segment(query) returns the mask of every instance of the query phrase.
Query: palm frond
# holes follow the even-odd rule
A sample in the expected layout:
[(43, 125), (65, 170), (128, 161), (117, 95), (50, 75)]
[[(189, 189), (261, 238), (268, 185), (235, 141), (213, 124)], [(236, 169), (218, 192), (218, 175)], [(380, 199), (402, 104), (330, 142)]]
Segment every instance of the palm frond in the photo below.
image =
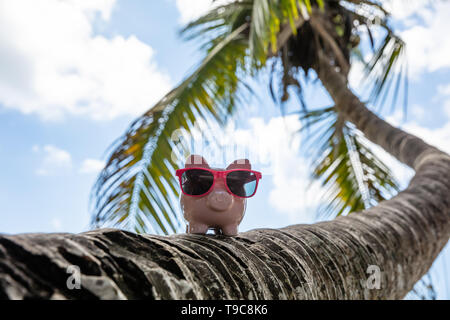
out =
[(239, 76), (245, 69), (245, 51), (247, 47), (247, 39), (241, 34), (249, 27), (246, 23), (233, 30), (221, 33), (213, 40), (214, 45), (208, 50), (207, 55), (197, 69), (177, 87), (171, 91), (151, 109), (132, 124), (126, 134), (116, 142), (105, 168), (100, 175), (94, 187), (92, 196), (93, 218), (92, 225), (110, 225), (140, 232), (148, 232), (153, 225), (156, 232), (166, 234), (181, 230), (181, 220), (178, 210), (174, 205), (178, 196), (178, 186), (173, 174), (180, 164), (172, 156), (172, 152), (177, 149), (182, 150), (188, 147), (181, 141), (177, 146), (170, 138), (175, 129), (183, 129), (189, 132), (193, 127), (196, 120), (215, 121), (223, 125), (227, 117), (232, 113), (242, 97), (242, 90), (237, 91), (241, 83)]
[(319, 180), (325, 189), (324, 198), (326, 205), (319, 207), (319, 213), (325, 216), (346, 214), (350, 212), (363, 210), (391, 196), (394, 192), (398, 192), (398, 185), (390, 170), (371, 150), (368, 142), (361, 133), (340, 118), (334, 107), (304, 112), (301, 118), (306, 124), (305, 128), (309, 128), (306, 141), (310, 141), (309, 149), (313, 158), (313, 178)]
[(214, 7), (204, 15), (189, 23), (185, 27), (180, 30), (180, 35), (182, 35), (185, 40), (197, 40), (202, 39), (206, 44), (210, 42), (211, 38), (215, 38), (219, 32), (219, 34), (225, 31), (234, 30), (248, 21), (252, 10), (252, 1), (236, 1)]
[[(367, 85), (370, 89), (369, 98), (372, 103), (381, 107), (385, 104), (387, 97), (391, 96), (392, 107), (396, 104), (401, 87), (403, 85), (403, 100), (404, 108), (406, 109), (408, 94), (408, 83), (406, 58), (404, 60), (406, 45), (394, 32), (388, 23), (390, 15), (378, 1), (356, 0), (347, 0), (343, 3), (350, 3), (351, 7), (344, 6), (344, 10), (349, 14), (353, 16), (355, 20), (359, 25), (364, 26), (364, 31), (366, 31), (370, 41), (370, 46), (373, 52), (370, 61), (365, 61), (359, 50), (359, 46), (355, 47), (352, 51), (354, 57), (363, 62), (365, 66), (365, 77), (362, 86)], [(376, 46), (373, 34), (376, 32), (381, 36), (379, 45)]]
[[(293, 35), (297, 36), (297, 31), (298, 27), (297, 22), (307, 20), (312, 12), (312, 5), (310, 0), (281, 0), (277, 1), (259, 0), (253, 0), (252, 12), (250, 18), (251, 24), (249, 38), (249, 54), (254, 64), (257, 68), (265, 64), (267, 58), (272, 56), (281, 49), (284, 44), (278, 45), (278, 37), (282, 26), (289, 26)], [(323, 1), (317, 1), (316, 7), (323, 8)]]

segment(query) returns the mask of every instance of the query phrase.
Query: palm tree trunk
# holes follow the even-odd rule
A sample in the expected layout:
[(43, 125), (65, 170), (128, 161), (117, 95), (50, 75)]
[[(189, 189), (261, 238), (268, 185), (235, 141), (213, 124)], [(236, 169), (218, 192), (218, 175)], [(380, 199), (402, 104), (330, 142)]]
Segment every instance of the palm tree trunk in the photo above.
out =
[(0, 298), (39, 298), (70, 299), (74, 298), (233, 299), (402, 299), (427, 271), (450, 237), (450, 157), (416, 137), (391, 126), (368, 110), (348, 88), (345, 80), (324, 57), (317, 74), (335, 102), (340, 113), (349, 121), (353, 123), (371, 140), (414, 169), (416, 173), (407, 189), (392, 199), (381, 203), (365, 212), (310, 225), (295, 225), (280, 229), (258, 229), (243, 233), (236, 237), (191, 235), (185, 234), (169, 236), (140, 235), (113, 229), (102, 229), (79, 234), (38, 234), (0, 235)]
[(376, 207), (366, 211), (364, 216), (378, 220), (377, 224), (388, 223), (391, 227), (384, 225), (384, 231), (390, 233), (392, 229), (396, 229), (399, 242), (392, 245), (400, 250), (395, 254), (400, 253), (406, 263), (397, 263), (397, 268), (406, 276), (414, 276), (415, 281), (424, 274), (447, 242), (450, 236), (450, 159), (449, 155), (426, 143), (420, 138), (394, 127), (371, 112), (348, 87), (346, 79), (323, 54), (319, 54), (319, 65), (316, 69), (319, 78), (332, 98), (339, 113), (344, 119), (354, 124), (370, 140), (381, 147), (400, 161), (414, 169), (416, 174), (410, 182), (408, 188), (389, 201), (382, 202)]

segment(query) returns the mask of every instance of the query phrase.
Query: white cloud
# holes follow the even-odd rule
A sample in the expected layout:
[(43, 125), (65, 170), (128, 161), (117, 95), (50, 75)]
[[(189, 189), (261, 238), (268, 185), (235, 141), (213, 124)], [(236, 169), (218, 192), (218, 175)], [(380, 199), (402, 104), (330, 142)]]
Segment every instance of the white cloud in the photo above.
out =
[(450, 99), (448, 100), (444, 103), (444, 111), (450, 119)]
[[(450, 68), (450, 41), (441, 35), (444, 30), (450, 30), (450, 1), (444, 1), (404, 0), (400, 1), (396, 0), (385, 0), (383, 3), (384, 8), (390, 12), (394, 23), (396, 32), (406, 43), (406, 59), (408, 63), (408, 77), (416, 81), (423, 73), (438, 71), (437, 70), (443, 68)], [(358, 60), (354, 59), (350, 70), (349, 81), (352, 87), (358, 87), (364, 78), (363, 66)], [(385, 32), (380, 28), (372, 28), (372, 35), (376, 44), (384, 38)], [(361, 32), (363, 36), (361, 41), (368, 44), (369, 39), (367, 35), (366, 30), (362, 27)], [(372, 55), (366, 52), (364, 57), (365, 61), (369, 61)], [(394, 72), (400, 72), (400, 65)], [(374, 71), (376, 73), (382, 69)]]
[(438, 148), (447, 153), (450, 153), (450, 121), (449, 121), (441, 127), (437, 128), (428, 128), (421, 126), (416, 123), (408, 123), (402, 126), (405, 131), (410, 132), (419, 137), (429, 144), (434, 146)]
[(180, 15), (180, 22), (183, 24), (187, 23), (199, 17), (215, 6), (218, 6), (232, 1), (230, 0), (216, 0), (213, 4), (213, 0), (176, 0), (176, 6), (179, 11)]
[(52, 227), (55, 231), (61, 231), (62, 229), (62, 225), (63, 227), (61, 219), (57, 218), (52, 218), (52, 221), (51, 219), (50, 223)]
[(65, 0), (71, 5), (75, 7), (79, 10), (81, 10), (92, 16), (97, 13), (101, 14), (102, 19), (107, 20), (110, 18), (113, 8), (115, 4), (116, 0)]
[(348, 78), (349, 83), (351, 88), (362, 88), (362, 84), (366, 76), (365, 66), (364, 65), (361, 61), (354, 59), (352, 62)]
[(312, 223), (315, 216), (310, 213), (315, 213), (321, 201), (321, 195), (323, 195), (324, 190), (317, 181), (312, 181), (310, 176), (311, 174), (311, 167), (308, 160), (298, 155), (298, 148), (292, 149), (287, 147), (282, 155), (283, 160), (274, 164), (274, 172), (272, 177), (274, 185), (274, 189), (270, 192), (269, 199), (269, 203), (275, 208), (280, 211), (288, 214), (291, 222), (295, 222), (308, 220)]
[(407, 28), (399, 33), (401, 38), (405, 41), (408, 59), (409, 74), (415, 79), (422, 73), (435, 71), (441, 68), (450, 68), (450, 43), (445, 36), (445, 32), (450, 31), (450, 2), (446, 1), (436, 1), (431, 4), (429, 1), (390, 1), (393, 18), (403, 22)]
[(437, 89), (439, 94), (446, 96), (450, 96), (450, 84), (446, 84), (448, 85), (439, 85)]
[(101, 171), (105, 165), (105, 162), (100, 160), (87, 158), (83, 161), (79, 170), (79, 173), (88, 174), (95, 174)]
[(301, 145), (300, 135), (294, 133), (302, 126), (297, 115), (284, 117), (276, 117), (271, 119), (266, 123), (262, 118), (254, 118), (250, 119), (250, 129), (246, 130), (236, 130), (240, 141), (245, 141), (253, 150), (260, 164), (264, 167), (263, 171), (266, 178), (272, 179), (273, 187), (269, 194), (269, 203), (279, 212), (287, 214), (292, 223), (300, 221), (312, 220), (314, 218), (310, 211), (314, 212), (320, 203), (320, 197), (323, 193), (319, 184), (316, 182), (311, 183), (310, 172), (311, 168), (307, 159), (300, 155)]
[(400, 1), (396, 0), (384, 0), (383, 5), (391, 14), (393, 18), (401, 20), (409, 19), (413, 19), (413, 15), (419, 12), (424, 15), (427, 12), (429, 12), (430, 2), (425, 0), (404, 0)]
[(69, 152), (51, 145), (46, 145), (42, 147), (37, 145), (32, 147), (32, 151), (43, 157), (39, 167), (36, 171), (36, 174), (44, 176), (55, 174), (68, 171), (72, 168), (72, 158)]
[[(406, 131), (422, 139), (427, 143), (440, 149), (445, 152), (450, 153), (450, 121), (448, 121), (441, 127), (435, 128), (430, 128), (424, 127), (413, 121), (409, 121), (405, 123), (402, 123), (402, 112), (397, 112), (386, 119), (389, 123)], [(390, 169), (400, 183), (401, 188), (405, 188), (413, 176), (414, 172), (412, 169), (401, 163), (377, 145), (371, 144), (371, 148)], [(450, 114), (448, 119), (450, 120)]]
[(14, 0), (2, 0), (0, 4), (0, 102), (3, 106), (21, 111), (26, 114), (35, 113), (45, 119), (58, 119), (67, 115), (84, 115), (96, 119), (110, 119), (123, 115), (138, 115), (147, 109), (170, 89), (169, 77), (160, 71), (154, 60), (154, 50), (133, 35), (128, 37), (116, 36), (110, 39), (93, 34), (93, 24), (99, 20), (108, 21), (115, 4), (115, 0), (44, 0), (36, 1)]
[(437, 89), (438, 93), (438, 97), (440, 97), (444, 99), (442, 103), (443, 105), (443, 109), (446, 114), (450, 120), (450, 84), (446, 84), (448, 85), (439, 85)]

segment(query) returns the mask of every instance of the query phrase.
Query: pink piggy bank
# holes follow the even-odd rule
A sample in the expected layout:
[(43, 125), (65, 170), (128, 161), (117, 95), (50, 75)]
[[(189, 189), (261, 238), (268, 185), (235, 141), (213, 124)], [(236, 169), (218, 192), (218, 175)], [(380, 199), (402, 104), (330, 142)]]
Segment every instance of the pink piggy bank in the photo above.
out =
[(206, 234), (209, 228), (213, 228), (216, 234), (221, 233), (228, 236), (236, 236), (238, 233), (238, 226), (242, 220), (246, 207), (246, 199), (254, 195), (256, 192), (261, 173), (256, 171), (251, 170), (251, 165), (248, 159), (236, 160), (225, 169), (210, 168), (207, 162), (202, 156), (196, 155), (191, 155), (186, 159), (185, 168), (176, 171), (176, 175), (179, 179), (180, 185), (182, 191), (180, 202), (184, 217), (188, 224), (186, 229), (186, 233)]

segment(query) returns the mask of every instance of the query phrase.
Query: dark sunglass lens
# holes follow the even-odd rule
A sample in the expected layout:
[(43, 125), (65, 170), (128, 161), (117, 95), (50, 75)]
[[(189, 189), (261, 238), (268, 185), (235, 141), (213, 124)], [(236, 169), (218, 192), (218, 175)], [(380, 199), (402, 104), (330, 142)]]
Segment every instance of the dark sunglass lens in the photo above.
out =
[(214, 177), (212, 173), (208, 171), (200, 169), (191, 169), (184, 172), (181, 177), (181, 182), (183, 190), (186, 194), (191, 195), (201, 195), (209, 191), (214, 181)]
[(251, 172), (247, 171), (241, 171), (233, 171), (227, 174), (226, 180), (228, 187), (232, 193), (238, 196), (243, 197), (248, 197), (254, 194), (256, 189), (257, 179), (255, 174)]

